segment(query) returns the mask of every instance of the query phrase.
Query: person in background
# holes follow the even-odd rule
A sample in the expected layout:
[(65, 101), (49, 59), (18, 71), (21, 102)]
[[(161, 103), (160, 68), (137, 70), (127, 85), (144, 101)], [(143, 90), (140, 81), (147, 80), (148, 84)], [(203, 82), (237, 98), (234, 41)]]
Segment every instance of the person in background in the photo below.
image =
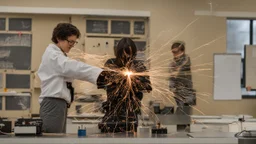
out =
[(53, 43), (48, 45), (42, 57), (42, 61), (38, 70), (38, 75), (41, 81), (41, 95), (39, 96), (40, 110), (40, 116), (43, 122), (43, 131), (46, 133), (65, 133), (66, 129), (67, 110), (70, 106), (74, 99), (74, 89), (71, 83), (73, 79), (77, 79), (87, 81), (94, 84), (101, 84), (108, 79), (108, 72), (104, 71), (100, 68), (93, 66), (68, 58), (66, 53), (67, 53), (77, 44), (77, 40), (81, 35), (78, 29), (73, 25), (69, 23), (60, 23), (54, 28), (51, 39)]
[[(188, 106), (195, 105), (196, 103), (196, 97), (195, 92), (193, 88), (192, 78), (191, 71), (191, 64), (190, 57), (186, 54), (185, 53), (185, 43), (181, 41), (177, 41), (179, 42), (174, 42), (171, 47), (171, 49), (173, 56), (173, 60), (170, 64), (170, 73), (171, 75), (169, 81), (169, 85), (170, 91), (172, 91), (174, 95), (174, 98), (177, 104), (177, 107), (176, 114), (190, 114), (192, 110)], [(184, 106), (187, 106), (185, 110), (184, 111)]]

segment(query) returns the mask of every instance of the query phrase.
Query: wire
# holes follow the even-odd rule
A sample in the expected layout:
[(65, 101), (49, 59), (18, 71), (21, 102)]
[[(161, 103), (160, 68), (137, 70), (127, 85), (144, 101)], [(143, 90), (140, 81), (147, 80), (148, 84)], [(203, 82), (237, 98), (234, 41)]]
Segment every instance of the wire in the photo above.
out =
[(11, 134), (3, 132), (0, 130), (0, 135), (11, 135)]
[(247, 130), (243, 130), (243, 131), (236, 133), (234, 136), (238, 138), (242, 133), (247, 132), (249, 132)]

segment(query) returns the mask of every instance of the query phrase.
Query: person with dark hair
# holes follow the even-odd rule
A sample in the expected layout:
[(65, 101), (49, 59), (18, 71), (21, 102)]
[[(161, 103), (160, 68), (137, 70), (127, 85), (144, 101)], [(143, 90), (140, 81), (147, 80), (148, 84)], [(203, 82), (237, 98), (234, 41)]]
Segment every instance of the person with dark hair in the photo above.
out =
[(186, 107), (190, 110), (183, 110), (184, 106), (189, 106), (194, 105), (196, 104), (196, 100), (195, 91), (193, 88), (192, 78), (191, 71), (191, 64), (190, 57), (186, 54), (185, 53), (185, 43), (181, 41), (180, 41), (173, 43), (171, 49), (172, 52), (174, 57), (173, 60), (170, 65), (170, 72), (171, 76), (169, 80), (169, 86), (170, 90), (174, 93), (174, 97), (178, 107), (177, 108), (176, 113), (179, 114), (190, 114), (192, 110), (188, 108), (190, 107)]
[(102, 105), (102, 109), (105, 113), (101, 123), (99, 123), (99, 128), (104, 132), (117, 132), (132, 131), (136, 131), (138, 119), (138, 114), (140, 114), (141, 101), (143, 97), (143, 90), (148, 91), (148, 92), (152, 90), (151, 84), (148, 76), (145, 75), (146, 68), (143, 63), (135, 59), (137, 52), (136, 46), (133, 41), (129, 38), (122, 38), (118, 43), (116, 47), (114, 47), (114, 51), (116, 58), (109, 59), (105, 64), (105, 67), (115, 71), (120, 71), (119, 77), (115, 77), (115, 80), (109, 80), (114, 82), (106, 86), (105, 88), (107, 92), (107, 99)]
[[(73, 48), (81, 34), (77, 28), (73, 25), (68, 23), (59, 23), (54, 29), (52, 35), (52, 40), (53, 44), (49, 44), (44, 53), (42, 57), (42, 61), (38, 70), (38, 75), (41, 81), (41, 94), (39, 98), (40, 108), (40, 116), (43, 122), (43, 128), (44, 132), (49, 133), (65, 133), (66, 129), (67, 108), (69, 108), (74, 99), (74, 89), (71, 83), (73, 79), (77, 79), (87, 81), (96, 84), (102, 83), (103, 78), (103, 82), (107, 76), (108, 72), (104, 71), (100, 68), (88, 65), (84, 63), (68, 58), (66, 54)], [(99, 81), (99, 77), (101, 78)]]

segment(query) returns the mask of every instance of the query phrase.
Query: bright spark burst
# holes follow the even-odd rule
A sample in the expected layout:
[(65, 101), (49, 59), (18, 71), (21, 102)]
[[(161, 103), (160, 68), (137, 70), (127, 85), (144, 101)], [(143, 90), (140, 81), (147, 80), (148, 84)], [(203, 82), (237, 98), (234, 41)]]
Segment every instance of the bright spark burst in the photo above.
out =
[(133, 76), (133, 72), (129, 71), (126, 71), (122, 73), (125, 74), (123, 75), (130, 77), (131, 77), (132, 74)]
[[(122, 71), (115, 71), (126, 77), (112, 78), (115, 80), (110, 80), (120, 83), (124, 82), (126, 79), (129, 82), (124, 85), (117, 85), (116, 90), (112, 93), (115, 94), (121, 90), (125, 90), (123, 92), (124, 98), (118, 102), (115, 109), (111, 112), (109, 116), (116, 115), (121, 106), (123, 106), (123, 102), (127, 102), (126, 105), (127, 110), (132, 109), (131, 105), (137, 105), (137, 107), (142, 109), (142, 112), (149, 115), (153, 114), (151, 107), (147, 102), (143, 101), (139, 105), (139, 101), (134, 94), (136, 91), (132, 86), (132, 81), (135, 76), (142, 76), (146, 75), (150, 77), (151, 84), (153, 91), (144, 98), (152, 101), (156, 100), (160, 100), (165, 103), (169, 103), (175, 106), (175, 98), (177, 98), (172, 90), (169, 89), (169, 85), (168, 80), (171, 77), (177, 77), (178, 75), (176, 71), (171, 73), (167, 71), (173, 67), (166, 65), (174, 60), (169, 51), (163, 52), (168, 47), (170, 47), (170, 43), (181, 35), (188, 30), (191, 26), (196, 24), (199, 19), (195, 19), (190, 23), (180, 32), (165, 43), (160, 46), (160, 48), (152, 47), (151, 45), (150, 54), (147, 58), (146, 63), (153, 63), (147, 71), (138, 73), (127, 69)], [(107, 55), (101, 55), (91, 54), (85, 53), (78, 49), (73, 48), (71, 54), (70, 52), (69, 57), (85, 62), (85, 63), (101, 67), (106, 69), (110, 68), (103, 66), (106, 60), (113, 56)], [(205, 74), (201, 74), (200, 72), (208, 71), (212, 70), (212, 62), (208, 62), (203, 64), (192, 64), (191, 71), (194, 76), (198, 76), (207, 78), (212, 79), (212, 76)], [(209, 42), (203, 43), (199, 46), (195, 48), (188, 54), (192, 54), (193, 52), (198, 51), (216, 42), (225, 37), (223, 36), (210, 40)], [(210, 104), (207, 100), (212, 94), (204, 92), (197, 91), (197, 101), (201, 101)], [(89, 110), (87, 109), (95, 109), (93, 111), (99, 111), (100, 107), (93, 108), (90, 106), (83, 106), (81, 109)], [(199, 81), (193, 81), (194, 88), (199, 85), (203, 85), (203, 83)], [(203, 115), (206, 115), (196, 107), (192, 106), (190, 107)], [(204, 56), (202, 53), (201, 55), (190, 58), (194, 61)], [(80, 89), (85, 89), (84, 85), (81, 84), (77, 86), (82, 88)], [(130, 117), (128, 114), (125, 119), (129, 119)], [(131, 92), (133, 95), (130, 97), (128, 96)], [(104, 94), (104, 99), (108, 99), (107, 98)], [(166, 59), (160, 59), (166, 56)], [(177, 99), (183, 100), (182, 97)], [(166, 32), (164, 31), (160, 33), (162, 34)], [(157, 37), (159, 38), (162, 36), (160, 35)], [(169, 33), (169, 30), (165, 31)]]

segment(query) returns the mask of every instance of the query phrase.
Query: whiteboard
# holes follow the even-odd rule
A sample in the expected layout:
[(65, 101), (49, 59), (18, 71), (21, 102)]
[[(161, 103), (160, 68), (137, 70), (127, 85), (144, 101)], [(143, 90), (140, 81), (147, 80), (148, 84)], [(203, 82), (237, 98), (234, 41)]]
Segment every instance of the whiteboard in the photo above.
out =
[(241, 98), (241, 55), (239, 54), (214, 54), (214, 100), (240, 100)]
[(247, 45), (246, 44), (244, 54), (246, 55), (244, 56), (245, 62), (245, 73), (244, 71), (245, 75), (244, 75), (245, 77), (245, 86), (251, 86), (252, 89), (256, 89), (256, 46), (254, 45)]

